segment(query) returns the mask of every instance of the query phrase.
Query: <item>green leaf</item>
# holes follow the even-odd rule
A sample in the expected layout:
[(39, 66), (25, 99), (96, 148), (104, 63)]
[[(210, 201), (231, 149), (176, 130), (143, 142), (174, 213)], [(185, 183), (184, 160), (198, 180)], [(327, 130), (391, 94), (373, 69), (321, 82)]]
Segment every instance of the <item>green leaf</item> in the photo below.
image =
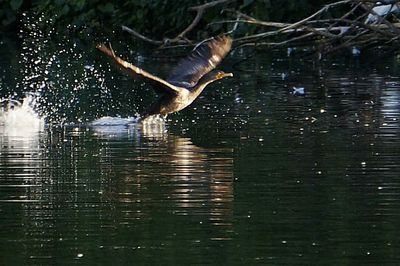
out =
[(61, 13), (61, 14), (66, 15), (69, 13), (70, 9), (68, 5), (66, 5), (62, 8)]
[(12, 9), (15, 11), (19, 9), (21, 6), (23, 2), (23, 0), (11, 0), (10, 4)]
[(114, 5), (111, 3), (107, 3), (107, 4), (100, 6), (100, 10), (105, 13), (112, 13), (114, 10)]
[(143, 9), (138, 9), (136, 12), (137, 19), (139, 20), (143, 19), (144, 15)]
[(244, 8), (250, 5), (255, 1), (253, 0), (244, 0), (243, 3), (242, 8)]
[(56, 0), (54, 1), (55, 5), (60, 6), (62, 6), (63, 5), (65, 1), (63, 0)]
[(84, 6), (85, 8), (86, 1), (84, 0), (79, 0), (75, 2), (75, 9), (76, 11), (80, 11), (83, 10)]

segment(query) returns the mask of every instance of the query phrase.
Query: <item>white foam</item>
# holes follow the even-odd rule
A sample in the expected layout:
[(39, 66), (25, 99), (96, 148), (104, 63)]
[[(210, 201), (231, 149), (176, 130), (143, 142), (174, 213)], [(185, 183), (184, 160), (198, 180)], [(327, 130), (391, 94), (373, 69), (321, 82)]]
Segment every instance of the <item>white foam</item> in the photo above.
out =
[(89, 123), (89, 126), (100, 136), (108, 138), (119, 138), (128, 136), (131, 134), (138, 119), (130, 117), (126, 118), (106, 116), (93, 121)]
[(0, 100), (1, 105), (0, 112), (0, 133), (6, 136), (18, 136), (27, 137), (37, 133), (43, 131), (45, 123), (44, 122), (44, 118), (40, 117), (34, 110), (32, 106), (34, 105), (34, 100), (33, 96), (27, 96), (20, 102), (15, 100), (5, 99)]
[(106, 116), (93, 121), (89, 124), (92, 126), (120, 126), (136, 123), (138, 119), (136, 118), (130, 117), (126, 118), (114, 117)]
[(164, 136), (167, 131), (164, 119), (158, 116), (147, 117), (145, 120), (141, 120), (140, 117), (130, 117), (126, 118), (114, 117), (106, 116), (89, 123), (90, 127), (99, 135), (103, 137), (112, 138), (117, 138), (127, 136), (136, 136), (143, 135), (144, 137), (159, 138)]

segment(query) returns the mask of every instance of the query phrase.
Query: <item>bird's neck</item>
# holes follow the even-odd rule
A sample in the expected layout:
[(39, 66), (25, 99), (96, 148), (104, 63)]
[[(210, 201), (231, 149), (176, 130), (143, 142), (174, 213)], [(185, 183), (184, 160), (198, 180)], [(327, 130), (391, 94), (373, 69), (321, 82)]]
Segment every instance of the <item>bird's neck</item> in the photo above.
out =
[(191, 91), (191, 95), (192, 99), (194, 99), (198, 97), (202, 92), (206, 86), (216, 80), (210, 79), (203, 79), (205, 80), (200, 79), (198, 83), (195, 85)]

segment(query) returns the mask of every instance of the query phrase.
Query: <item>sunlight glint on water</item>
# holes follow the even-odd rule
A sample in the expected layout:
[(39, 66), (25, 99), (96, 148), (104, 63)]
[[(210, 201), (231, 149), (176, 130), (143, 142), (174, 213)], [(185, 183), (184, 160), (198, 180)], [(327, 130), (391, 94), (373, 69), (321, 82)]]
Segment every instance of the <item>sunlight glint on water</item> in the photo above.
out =
[[(241, 55), (230, 55), (221, 69), (232, 67), (236, 78), (211, 85), (189, 108), (170, 116), (165, 123), (138, 124), (133, 116), (151, 100), (147, 85), (131, 80), (105, 61), (94, 49), (70, 38), (54, 37), (55, 31), (41, 32), (36, 18), (28, 19), (21, 49), (15, 52), (17, 60), (8, 60), (10, 54), (3, 54), (0, 60), (5, 73), (2, 77), (1, 92), (5, 91), (0, 108), (0, 265), (67, 265), (79, 263), (86, 265), (123, 265), (132, 263), (146, 265), (227, 265), (246, 264), (253, 265), (369, 265), (398, 264), (400, 251), (398, 230), (399, 196), (400, 84), (397, 61), (380, 61), (376, 67), (360, 62), (331, 60), (315, 62), (302, 58), (279, 56), (273, 50), (268, 54), (261, 53), (242, 61)], [(172, 61), (153, 58), (148, 69), (160, 74)], [(11, 69), (17, 70), (15, 82), (10, 82), (8, 70), (9, 61), (14, 62)], [(9, 100), (8, 95), (15, 99), (28, 92), (34, 95), (22, 101)], [(292, 88), (305, 88), (301, 93)]]

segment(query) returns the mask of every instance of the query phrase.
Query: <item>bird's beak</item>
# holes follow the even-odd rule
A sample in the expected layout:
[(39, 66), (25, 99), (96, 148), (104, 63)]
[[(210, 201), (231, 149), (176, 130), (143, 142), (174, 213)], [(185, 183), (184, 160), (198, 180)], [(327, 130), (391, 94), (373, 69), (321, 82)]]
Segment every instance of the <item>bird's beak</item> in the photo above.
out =
[(218, 73), (218, 78), (221, 79), (227, 77), (233, 77), (233, 73), (220, 73), (219, 75)]

